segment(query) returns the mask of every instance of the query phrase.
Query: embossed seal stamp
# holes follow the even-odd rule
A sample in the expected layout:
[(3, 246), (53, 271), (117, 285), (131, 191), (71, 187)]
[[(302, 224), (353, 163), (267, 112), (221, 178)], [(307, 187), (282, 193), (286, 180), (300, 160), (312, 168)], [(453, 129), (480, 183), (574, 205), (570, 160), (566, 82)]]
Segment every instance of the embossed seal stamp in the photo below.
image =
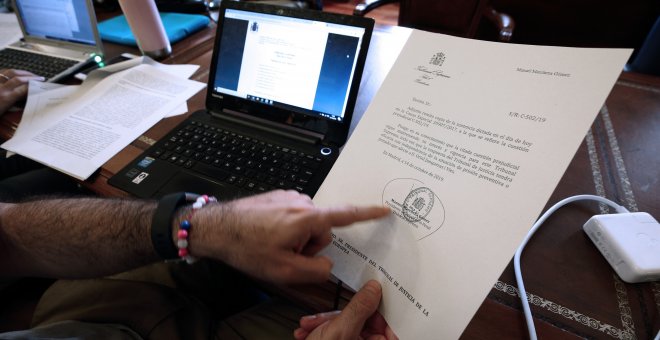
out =
[(438, 195), (427, 185), (418, 179), (410, 178), (396, 178), (388, 181), (383, 190), (382, 199), (383, 205), (390, 207), (393, 214), (407, 225), (417, 240), (421, 240), (433, 234), (444, 224), (445, 218), (445, 209), (442, 201)]
[(410, 222), (418, 222), (426, 217), (433, 208), (435, 194), (427, 187), (418, 187), (410, 192), (403, 202), (402, 213), (405, 219)]

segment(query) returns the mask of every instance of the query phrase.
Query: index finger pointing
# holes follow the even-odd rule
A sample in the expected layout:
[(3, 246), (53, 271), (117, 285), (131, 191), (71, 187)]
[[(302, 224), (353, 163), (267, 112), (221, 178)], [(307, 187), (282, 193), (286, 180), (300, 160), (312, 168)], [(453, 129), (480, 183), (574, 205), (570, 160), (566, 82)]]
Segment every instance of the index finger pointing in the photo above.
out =
[(346, 206), (342, 207), (324, 208), (319, 208), (317, 212), (319, 221), (318, 221), (317, 225), (327, 227), (345, 226), (357, 222), (380, 218), (388, 215), (391, 211), (389, 207), (375, 206), (364, 206), (360, 207), (356, 206)]

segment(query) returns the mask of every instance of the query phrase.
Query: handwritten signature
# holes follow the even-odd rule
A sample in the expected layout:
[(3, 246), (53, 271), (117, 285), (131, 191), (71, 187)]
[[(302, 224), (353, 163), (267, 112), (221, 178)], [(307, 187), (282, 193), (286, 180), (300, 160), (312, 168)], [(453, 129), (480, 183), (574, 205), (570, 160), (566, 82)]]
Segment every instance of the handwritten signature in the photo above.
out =
[(426, 67), (427, 66), (419, 65), (421, 66), (417, 66), (416, 70), (430, 74), (437, 76), (442, 76), (443, 74), (441, 70), (431, 70)]

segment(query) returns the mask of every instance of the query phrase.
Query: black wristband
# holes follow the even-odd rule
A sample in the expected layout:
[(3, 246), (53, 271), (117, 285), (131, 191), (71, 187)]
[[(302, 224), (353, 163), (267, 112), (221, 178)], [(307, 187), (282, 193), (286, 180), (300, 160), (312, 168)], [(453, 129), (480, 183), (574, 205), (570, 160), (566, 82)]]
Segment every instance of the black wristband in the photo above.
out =
[(163, 259), (174, 259), (178, 258), (178, 250), (173, 241), (172, 236), (172, 226), (174, 214), (178, 208), (186, 203), (186, 194), (182, 192), (164, 196), (159, 202), (152, 220), (151, 231), (151, 237), (154, 248), (158, 255)]

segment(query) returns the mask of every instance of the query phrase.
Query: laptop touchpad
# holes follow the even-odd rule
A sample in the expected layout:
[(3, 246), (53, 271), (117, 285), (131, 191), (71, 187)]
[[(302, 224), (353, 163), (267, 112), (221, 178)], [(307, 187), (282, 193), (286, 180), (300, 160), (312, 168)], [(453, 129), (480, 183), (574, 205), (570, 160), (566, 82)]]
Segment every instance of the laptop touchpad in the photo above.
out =
[(214, 196), (223, 201), (234, 197), (228, 197), (228, 195), (235, 195), (235, 189), (230, 188), (225, 185), (211, 181), (207, 179), (185, 172), (179, 172), (168, 181), (158, 192), (155, 196), (157, 197), (161, 197), (170, 193), (179, 192), (183, 191), (198, 194), (206, 194)]

